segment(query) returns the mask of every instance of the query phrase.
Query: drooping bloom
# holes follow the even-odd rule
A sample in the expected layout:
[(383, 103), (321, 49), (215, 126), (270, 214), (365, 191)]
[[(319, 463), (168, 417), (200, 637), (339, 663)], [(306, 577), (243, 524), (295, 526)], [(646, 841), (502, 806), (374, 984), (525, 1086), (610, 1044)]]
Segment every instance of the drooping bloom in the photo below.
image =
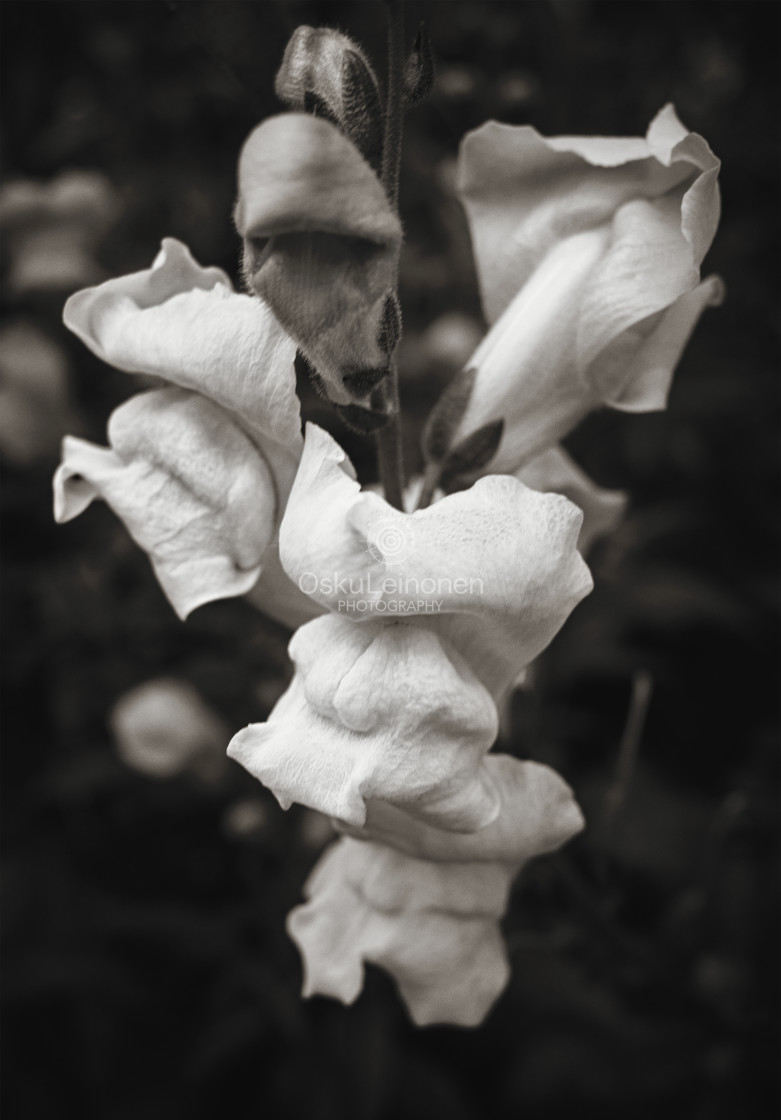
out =
[[(273, 592), (286, 595), (294, 622), (311, 615), (296, 588), (282, 586), (275, 555), (277, 526), (296, 470), (302, 444), (293, 363), (295, 348), (266, 305), (236, 292), (221, 269), (200, 267), (182, 243), (168, 238), (151, 268), (74, 294), (65, 305), (64, 322), (99, 357), (124, 371), (157, 376), (173, 386), (144, 392), (121, 405), (109, 419), (109, 449), (67, 436), (63, 446), (63, 461), (55, 477), (55, 517), (64, 522), (80, 514), (95, 497), (104, 498), (123, 519), (136, 542), (148, 552), (164, 591), (181, 617), (211, 599), (241, 594), (255, 588), (268, 555)], [(283, 598), (263, 604), (285, 617), (288, 604)]]
[(501, 796), (500, 814), (489, 827), (468, 835), (445, 832), (418, 821), (401, 822), (404, 813), (378, 804), (385, 821), (376, 829), (383, 841), (347, 838), (330, 848), (317, 864), (304, 890), (308, 901), (290, 914), (287, 927), (304, 960), (304, 995), (324, 994), (351, 1004), (362, 989), (364, 961), (380, 965), (393, 976), (416, 1025), (447, 1023), (464, 1026), (479, 1025), (507, 983), (510, 966), (498, 922), (505, 911), (512, 879), (528, 859), (556, 849), (583, 828), (583, 819), (567, 784), (547, 767), (498, 755), (485, 760)]
[(464, 139), (459, 161), (459, 191), (469, 219), (484, 311), (491, 328), (468, 364), (477, 370), (474, 391), (456, 434), (459, 439), (494, 419), (504, 418), (505, 430), (491, 470), (515, 471), (537, 453), (551, 446), (591, 410), (604, 405), (627, 411), (664, 409), (674, 368), (704, 307), (720, 302), (723, 284), (715, 275), (700, 281), (700, 268), (718, 225), (720, 206), (717, 178), (720, 164), (702, 137), (686, 131), (669, 104), (652, 121), (645, 138), (569, 137), (543, 138), (533, 127), (487, 123)]

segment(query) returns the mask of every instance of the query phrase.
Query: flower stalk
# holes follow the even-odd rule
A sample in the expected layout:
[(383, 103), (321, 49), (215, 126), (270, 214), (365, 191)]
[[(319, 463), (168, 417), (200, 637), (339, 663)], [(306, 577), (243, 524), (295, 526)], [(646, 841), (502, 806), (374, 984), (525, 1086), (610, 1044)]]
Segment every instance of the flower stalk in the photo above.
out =
[[(404, 14), (402, 0), (388, 0), (388, 58), (382, 170), (382, 180), (390, 205), (398, 212), (398, 203), (403, 122), (404, 26)], [(392, 419), (375, 434), (379, 476), (387, 502), (398, 509), (403, 510), (404, 475), (397, 363), (393, 356), (390, 361), (390, 370), (382, 391)]]

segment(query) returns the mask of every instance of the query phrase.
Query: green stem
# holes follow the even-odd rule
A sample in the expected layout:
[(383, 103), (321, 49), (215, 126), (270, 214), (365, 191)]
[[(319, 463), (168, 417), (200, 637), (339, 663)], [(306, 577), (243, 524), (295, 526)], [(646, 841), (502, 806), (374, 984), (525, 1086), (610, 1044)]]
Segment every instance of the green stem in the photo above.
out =
[(388, 61), (382, 172), (382, 179), (390, 203), (395, 209), (398, 205), (401, 151), (404, 110), (402, 100), (403, 91), (404, 51), (404, 16), (402, 0), (387, 0), (388, 16)]
[[(388, 0), (388, 61), (382, 171), (382, 180), (391, 206), (398, 208), (403, 115), (404, 28), (403, 7), (401, 0)], [(379, 473), (386, 500), (398, 509), (403, 510), (404, 477), (397, 366), (394, 358), (385, 384), (385, 399), (394, 417), (387, 426), (375, 434)]]
[(416, 510), (423, 510), (429, 506), (439, 483), (441, 475), (441, 464), (437, 463), (430, 463), (425, 471), (422, 489), (417, 505)]

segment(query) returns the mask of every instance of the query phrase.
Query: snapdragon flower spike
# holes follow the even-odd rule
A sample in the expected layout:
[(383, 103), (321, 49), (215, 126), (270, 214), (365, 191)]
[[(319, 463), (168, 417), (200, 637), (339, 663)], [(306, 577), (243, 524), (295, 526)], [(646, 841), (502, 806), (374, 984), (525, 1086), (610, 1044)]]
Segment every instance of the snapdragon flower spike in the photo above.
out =
[[(472, 1027), (481, 1023), (509, 979), (509, 964), (498, 922), (506, 909), (512, 879), (529, 858), (558, 848), (582, 828), (583, 819), (566, 784), (550, 769), (498, 755), (492, 759), (504, 794), (501, 815), (493, 825), (468, 837), (442, 832), (415, 821), (405, 834), (414, 852), (409, 854), (375, 840), (346, 838), (330, 848), (316, 866), (305, 887), (307, 902), (290, 913), (287, 930), (300, 949), (304, 964), (304, 995), (323, 994), (351, 1004), (362, 989), (364, 962), (377, 964), (392, 975), (414, 1022), (420, 1026), (440, 1023)], [(391, 809), (391, 818), (397, 826), (400, 813)], [(395, 845), (399, 831), (389, 828)], [(425, 850), (437, 853), (433, 859), (422, 855)], [(506, 794), (501, 781), (509, 778)]]
[(490, 476), (424, 510), (409, 515), (396, 510), (375, 493), (362, 492), (351, 464), (333, 437), (311, 423), (306, 428), (304, 453), (280, 529), (280, 556), (288, 576), (322, 606), (334, 612), (350, 610), (350, 601), (363, 603), (365, 613), (352, 612), (349, 618), (405, 617), (452, 643), (495, 698), (501, 695), (515, 677), (548, 644), (574, 607), (592, 588), (590, 573), (575, 547), (583, 515), (571, 502), (559, 495), (537, 493), (510, 476)]
[(457, 831), (482, 828), (495, 819), (501, 799), (482, 761), (498, 733), (495, 702), (458, 653), (429, 631), (396, 623), (376, 622), (358, 625), (341, 615), (326, 615), (298, 629), (288, 649), (297, 670), (292, 683), (264, 724), (251, 725), (232, 739), (227, 752), (272, 791), (285, 809), (295, 801), (357, 827), (365, 823), (368, 802), (378, 799), (404, 809), (412, 818)]
[(297, 112), (267, 119), (252, 132), (245, 143), (239, 161), (239, 197), (235, 214), (236, 226), (244, 241), (244, 271), (248, 286), (268, 303), (315, 371), (329, 400), (341, 406), (368, 405), (372, 392), (389, 372), (389, 357), (385, 343), (387, 304), (393, 297), (402, 229), (376, 174), (347, 137), (326, 120)]
[(492, 469), (512, 472), (563, 436), (591, 410), (604, 405), (630, 412), (664, 409), (675, 366), (704, 308), (722, 301), (723, 285), (715, 275), (700, 282), (700, 267), (716, 231), (721, 207), (717, 178), (720, 165), (703, 138), (684, 129), (670, 104), (653, 119), (645, 138), (569, 137), (544, 138), (531, 126), (511, 126), (490, 122), (465, 137), (459, 159), (459, 191), (469, 220), (484, 310), (491, 328), (468, 364), (476, 370), (474, 390), (456, 434), (458, 440), (493, 419), (504, 418), (504, 435)]
[(253, 591), (254, 603), (281, 621), (294, 625), (313, 615), (310, 604), (281, 571), (275, 534), (303, 447), (293, 365), (295, 348), (266, 305), (234, 291), (221, 269), (200, 267), (182, 243), (167, 238), (151, 268), (74, 294), (66, 303), (63, 321), (98, 357), (128, 372), (153, 375), (178, 387), (143, 393), (120, 406), (109, 419), (110, 450), (69, 436), (63, 444), (63, 461), (55, 477), (55, 518), (64, 522), (80, 514), (96, 497), (104, 498), (123, 519), (136, 542), (148, 552), (164, 591), (181, 617), (209, 600)]

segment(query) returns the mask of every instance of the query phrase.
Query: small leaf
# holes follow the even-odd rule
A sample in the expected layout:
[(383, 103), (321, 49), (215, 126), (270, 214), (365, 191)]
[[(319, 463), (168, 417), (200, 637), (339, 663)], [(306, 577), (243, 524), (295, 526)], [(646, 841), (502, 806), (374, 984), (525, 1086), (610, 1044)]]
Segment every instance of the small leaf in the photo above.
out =
[(402, 316), (400, 304), (395, 292), (390, 292), (387, 296), (383, 311), (383, 316), (380, 322), (377, 340), (377, 344), (382, 351), (390, 356), (396, 348), (401, 337), (402, 325)]
[(477, 371), (473, 368), (467, 367), (454, 377), (443, 392), (427, 419), (422, 438), (422, 447), (424, 456), (427, 462), (439, 463), (444, 460), (450, 448), (454, 434), (465, 412), (471, 396)]
[(435, 76), (435, 65), (433, 47), (425, 23), (421, 22), (412, 51), (408, 58), (405, 68), (403, 80), (405, 104), (410, 105), (418, 103), (428, 95), (433, 87)]
[(497, 451), (504, 430), (504, 420), (500, 419), (488, 423), (461, 441), (447, 456), (440, 475), (440, 486), (447, 494), (471, 484), (475, 476), (487, 466)]

